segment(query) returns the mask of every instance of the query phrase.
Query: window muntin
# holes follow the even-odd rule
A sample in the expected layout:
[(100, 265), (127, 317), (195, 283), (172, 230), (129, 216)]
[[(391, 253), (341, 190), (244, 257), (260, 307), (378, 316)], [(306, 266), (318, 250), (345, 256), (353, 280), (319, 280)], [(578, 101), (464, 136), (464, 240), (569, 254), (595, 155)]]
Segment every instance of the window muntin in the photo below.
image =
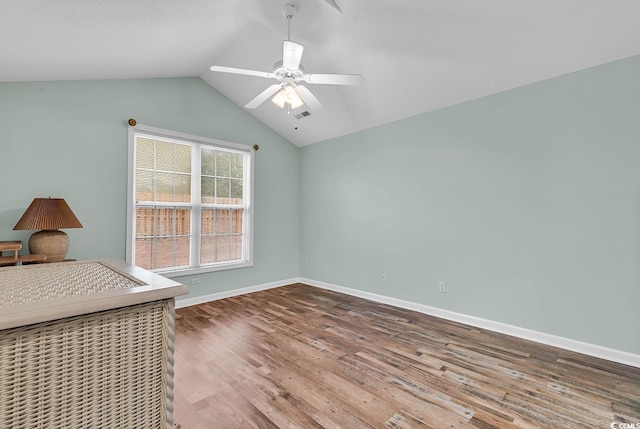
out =
[(251, 217), (252, 154), (247, 147), (190, 136), (191, 139), (176, 138), (166, 131), (157, 134), (143, 131), (138, 127), (130, 133), (130, 158), (130, 192), (133, 196), (129, 211), (127, 260), (143, 268), (170, 274), (174, 272), (178, 275), (252, 265), (252, 226)]

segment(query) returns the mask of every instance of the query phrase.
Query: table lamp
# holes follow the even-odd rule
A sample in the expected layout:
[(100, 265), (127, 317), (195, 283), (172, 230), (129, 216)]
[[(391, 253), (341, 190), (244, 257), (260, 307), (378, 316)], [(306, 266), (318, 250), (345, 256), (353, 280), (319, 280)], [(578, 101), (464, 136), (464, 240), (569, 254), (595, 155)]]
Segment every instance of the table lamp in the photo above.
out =
[(42, 230), (31, 235), (28, 244), (29, 252), (33, 254), (43, 254), (47, 256), (47, 262), (58, 262), (63, 261), (68, 250), (69, 246), (69, 239), (67, 234), (59, 229), (64, 228), (81, 228), (83, 227), (64, 199), (60, 198), (52, 198), (35, 198), (12, 230)]

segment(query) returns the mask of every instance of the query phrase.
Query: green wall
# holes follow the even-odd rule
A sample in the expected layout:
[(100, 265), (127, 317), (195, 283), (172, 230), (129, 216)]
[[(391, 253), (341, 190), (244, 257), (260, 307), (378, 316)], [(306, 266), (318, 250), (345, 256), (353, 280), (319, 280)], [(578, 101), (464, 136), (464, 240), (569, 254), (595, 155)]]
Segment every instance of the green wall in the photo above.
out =
[(18, 83), (0, 83), (0, 171), (2, 183), (0, 210), (0, 240), (21, 239), (26, 246), (31, 231), (12, 231), (13, 226), (35, 196), (64, 197), (85, 227), (67, 230), (71, 244), (68, 258), (125, 258), (125, 230), (127, 175), (127, 118), (134, 118), (141, 124), (249, 145), (260, 144), (255, 160), (255, 263), (254, 267), (200, 275), (201, 284), (192, 287), (188, 278), (176, 278), (191, 287), (189, 298), (298, 276), (299, 149), (274, 132), (198, 78), (173, 78), (167, 79)]
[[(11, 230), (34, 196), (65, 197), (84, 225), (84, 229), (68, 230), (71, 240), (70, 258), (124, 258), (127, 166), (127, 118), (134, 118), (141, 124), (261, 147), (256, 154), (255, 261), (254, 267), (200, 275), (201, 284), (192, 287), (188, 278), (176, 278), (191, 287), (189, 298), (303, 276), (310, 279), (388, 296), (629, 352), (640, 354), (640, 168), (640, 56), (620, 61), (298, 149), (197, 78), (31, 83), (0, 83), (0, 170), (2, 177), (0, 212), (0, 240), (22, 239), (26, 244), (30, 232)], [(438, 293), (439, 281), (447, 282), (447, 294)], [(386, 272), (387, 282), (380, 282), (380, 272)]]
[[(640, 78), (640, 56), (553, 79), (303, 148), (301, 152), (301, 243), (300, 270), (302, 277), (418, 303), (629, 352), (640, 354)], [(447, 294), (438, 293), (438, 282), (446, 281)], [(387, 282), (380, 281), (380, 272), (386, 272)]]

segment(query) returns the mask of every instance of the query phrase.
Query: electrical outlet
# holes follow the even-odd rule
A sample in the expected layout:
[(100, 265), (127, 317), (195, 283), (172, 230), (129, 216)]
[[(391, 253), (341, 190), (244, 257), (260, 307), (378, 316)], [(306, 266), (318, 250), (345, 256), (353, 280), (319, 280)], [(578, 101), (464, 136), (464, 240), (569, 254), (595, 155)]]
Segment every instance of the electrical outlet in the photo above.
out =
[(386, 274), (387, 273), (383, 272), (380, 275), (380, 280), (381, 282), (385, 282), (387, 281)]
[(304, 261), (304, 265), (305, 267), (309, 267), (309, 259), (305, 259)]
[(446, 283), (444, 281), (440, 281), (439, 284), (439, 292), (442, 293), (446, 293)]
[(196, 285), (200, 284), (200, 278), (192, 278), (191, 281), (191, 285)]

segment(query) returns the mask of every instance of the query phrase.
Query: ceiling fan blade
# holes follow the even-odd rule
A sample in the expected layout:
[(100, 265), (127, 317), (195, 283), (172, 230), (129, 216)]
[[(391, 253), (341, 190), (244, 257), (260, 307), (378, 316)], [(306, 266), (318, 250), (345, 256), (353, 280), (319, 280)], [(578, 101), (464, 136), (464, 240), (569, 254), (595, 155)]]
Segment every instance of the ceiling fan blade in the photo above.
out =
[(317, 112), (324, 110), (324, 106), (322, 104), (305, 86), (301, 85), (296, 85), (296, 92), (302, 100), (312, 111)]
[(274, 77), (273, 73), (250, 70), (220, 66), (211, 66), (209, 70), (216, 72), (220, 72), (236, 74), (240, 74), (261, 77), (266, 78), (270, 78)]
[(248, 109), (252, 109), (256, 108), (273, 95), (281, 89), (281, 84), (274, 84), (266, 89), (247, 104), (244, 107)]
[(363, 76), (356, 74), (304, 74), (304, 80), (309, 83), (314, 84), (321, 84), (344, 85), (360, 85), (363, 81)]
[(298, 70), (300, 65), (301, 60), (304, 48), (303, 46), (291, 41), (284, 41), (283, 52), (283, 67), (284, 67), (290, 70)]

